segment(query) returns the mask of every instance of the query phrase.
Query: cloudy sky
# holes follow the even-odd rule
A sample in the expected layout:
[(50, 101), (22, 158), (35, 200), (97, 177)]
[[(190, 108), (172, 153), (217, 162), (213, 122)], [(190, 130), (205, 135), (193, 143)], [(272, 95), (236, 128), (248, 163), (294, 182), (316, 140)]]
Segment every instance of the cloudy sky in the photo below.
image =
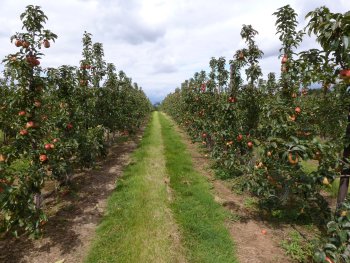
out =
[[(20, 15), (28, 4), (39, 5), (48, 17), (47, 28), (58, 35), (57, 42), (45, 51), (46, 57), (41, 61), (42, 66), (56, 67), (65, 64), (78, 65), (81, 55), (82, 46), (81, 39), (85, 30), (93, 34), (93, 42), (103, 42), (107, 62), (112, 62), (140, 85), (153, 102), (162, 100), (167, 93), (171, 92), (185, 80), (193, 76), (195, 72), (208, 69), (208, 63), (211, 57), (225, 56), (229, 60), (237, 49), (245, 47), (240, 37), (240, 31), (243, 24), (250, 24), (260, 33), (256, 41), (265, 54), (261, 64), (265, 77), (270, 71), (279, 72), (280, 64), (278, 57), (280, 45), (278, 38), (275, 34), (275, 17), (271, 15), (281, 6), (289, 4), (294, 8), (299, 15), (300, 29), (305, 25), (305, 13), (325, 4), (333, 12), (345, 12), (350, 10), (350, 0), (267, 0), (263, 1), (253, 0), (217, 0), (213, 1), (205, 0), (62, 0), (58, 1), (38, 0), (0, 0), (1, 15), (0, 20), (0, 58), (16, 51), (15, 45), (11, 44), (9, 39), (12, 34), (21, 30)], [(300, 49), (308, 49), (316, 45), (313, 39), (305, 39)], [(4, 66), (0, 65), (0, 71)]]

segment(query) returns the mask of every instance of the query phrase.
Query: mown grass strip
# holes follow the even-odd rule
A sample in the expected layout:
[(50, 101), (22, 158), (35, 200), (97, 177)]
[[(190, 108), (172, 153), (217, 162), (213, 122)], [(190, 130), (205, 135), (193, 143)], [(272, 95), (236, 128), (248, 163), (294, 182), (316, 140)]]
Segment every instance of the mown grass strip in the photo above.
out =
[(218, 204), (214, 200), (210, 192), (210, 185), (205, 178), (195, 171), (192, 164), (191, 157), (187, 150), (178, 133), (174, 130), (173, 125), (168, 118), (161, 114), (160, 119), (165, 147), (166, 165), (167, 171), (170, 176), (170, 185), (174, 192), (174, 199), (172, 205), (173, 212), (176, 220), (181, 230), (182, 242), (187, 252), (188, 262), (198, 262), (203, 263), (207, 262), (218, 263), (229, 263), (238, 262), (235, 256), (234, 245), (229, 233), (224, 225), (224, 221), (228, 216), (226, 211)]
[(153, 115), (149, 125), (146, 130), (140, 146), (134, 153), (132, 157), (133, 164), (128, 166), (124, 173), (122, 178), (118, 180), (116, 189), (108, 201), (107, 214), (100, 225), (97, 230), (97, 235), (88, 255), (86, 262), (96, 263), (103, 262), (109, 263), (116, 262), (121, 263), (125, 262), (129, 263), (166, 262), (186, 262), (184, 258), (182, 249), (179, 241), (176, 225), (169, 208), (170, 201), (166, 187), (165, 180), (166, 173), (163, 144), (161, 135), (158, 114), (156, 111)]

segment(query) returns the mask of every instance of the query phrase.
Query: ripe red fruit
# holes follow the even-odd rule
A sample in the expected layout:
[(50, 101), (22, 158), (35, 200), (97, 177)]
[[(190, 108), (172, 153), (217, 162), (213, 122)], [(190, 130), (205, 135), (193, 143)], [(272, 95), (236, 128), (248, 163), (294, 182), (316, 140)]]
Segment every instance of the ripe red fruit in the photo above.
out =
[(240, 133), (237, 137), (237, 141), (239, 142), (243, 139), (243, 135), (241, 134)]
[(20, 39), (17, 39), (15, 42), (15, 46), (17, 47), (21, 47), (23, 43)]
[(49, 150), (53, 149), (52, 146), (54, 144), (45, 144), (44, 146), (45, 150)]
[(50, 46), (50, 42), (48, 40), (44, 40), (43, 42), (43, 46), (46, 48), (49, 48)]
[(26, 128), (34, 128), (35, 127), (35, 123), (32, 121), (30, 121), (26, 123)]
[(350, 69), (344, 69), (342, 70), (341, 70), (339, 74), (340, 78), (345, 79), (350, 79)]
[(288, 58), (289, 57), (285, 54), (282, 59), (281, 63), (284, 64), (287, 62)]
[(268, 232), (264, 229), (260, 232), (264, 235), (268, 234), (266, 233)]
[(40, 63), (36, 58), (35, 56), (27, 56), (26, 59), (27, 62), (33, 67), (37, 65), (39, 64), (37, 63), (41, 64)]
[(34, 103), (35, 107), (37, 107), (37, 108), (41, 107), (41, 102), (39, 100), (35, 100)]
[(24, 48), (28, 48), (30, 45), (31, 44), (27, 41), (23, 41), (22, 46)]
[(253, 144), (250, 140), (247, 144), (248, 148), (252, 148), (253, 146)]
[(37, 59), (36, 58), (33, 62), (34, 66), (36, 66), (40, 65), (40, 61)]
[(56, 143), (60, 140), (57, 138), (56, 138), (52, 140), (54, 141), (52, 142)]
[(300, 107), (296, 107), (295, 110), (296, 113), (299, 114), (301, 113), (301, 108)]
[(205, 134), (204, 132), (202, 135), (202, 138), (206, 138), (207, 136), (206, 132)]
[(23, 136), (28, 135), (28, 131), (26, 130), (21, 130), (20, 132), (20, 136), (21, 135)]
[(21, 111), (17, 114), (20, 116), (25, 116), (26, 114), (26, 112), (25, 111)]
[(68, 129), (72, 129), (73, 128), (73, 124), (69, 123), (68, 123), (66, 127)]
[(42, 153), (39, 157), (40, 162), (46, 162), (48, 159), (47, 155), (43, 154)]
[(201, 86), (201, 90), (203, 93), (206, 89), (206, 86), (207, 85), (203, 84)]
[(236, 98), (234, 97), (229, 97), (228, 101), (231, 103), (232, 103), (236, 102)]

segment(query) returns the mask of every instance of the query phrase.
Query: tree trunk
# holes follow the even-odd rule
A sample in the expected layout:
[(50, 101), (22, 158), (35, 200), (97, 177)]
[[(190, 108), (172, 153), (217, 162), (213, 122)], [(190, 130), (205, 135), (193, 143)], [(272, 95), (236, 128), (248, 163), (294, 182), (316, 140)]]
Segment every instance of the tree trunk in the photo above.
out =
[[(337, 208), (339, 208), (346, 198), (348, 193), (349, 181), (350, 169), (346, 168), (342, 169), (340, 180), (338, 195), (337, 202)], [(345, 145), (343, 153), (343, 160), (346, 164), (347, 163), (346, 158), (347, 160), (350, 156), (350, 143), (349, 145), (350, 139), (350, 106), (349, 108), (349, 112), (347, 120), (347, 125), (345, 139)]]

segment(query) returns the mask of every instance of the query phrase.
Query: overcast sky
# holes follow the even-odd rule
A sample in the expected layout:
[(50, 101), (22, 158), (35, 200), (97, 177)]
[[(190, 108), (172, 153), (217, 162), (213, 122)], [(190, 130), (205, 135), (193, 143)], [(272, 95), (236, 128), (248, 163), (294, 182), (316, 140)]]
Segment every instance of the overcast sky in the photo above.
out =
[[(63, 0), (56, 1), (40, 0), (35, 1), (19, 0), (0, 0), (0, 59), (4, 58), (7, 54), (16, 52), (15, 46), (10, 43), (10, 35), (21, 31), (20, 15), (28, 4), (39, 5), (49, 18), (46, 27), (58, 35), (56, 43), (51, 45), (50, 49), (45, 50), (46, 57), (40, 62), (43, 67), (57, 67), (64, 64), (78, 65), (81, 55), (82, 47), (81, 38), (85, 30), (93, 34), (93, 42), (103, 42), (106, 61), (114, 63), (118, 70), (123, 69), (128, 76), (140, 85), (153, 102), (161, 101), (165, 95), (171, 92), (185, 80), (193, 76), (195, 72), (208, 69), (208, 63), (211, 57), (224, 56), (229, 60), (237, 49), (245, 47), (240, 37), (240, 31), (243, 24), (250, 24), (260, 32), (256, 42), (265, 54), (261, 62), (265, 76), (271, 71), (278, 72), (280, 68), (280, 62), (278, 58), (280, 45), (278, 38), (275, 34), (275, 17), (271, 15), (280, 7), (289, 4), (294, 8), (299, 15), (300, 29), (305, 25), (304, 17), (307, 12), (324, 5), (330, 8), (332, 12), (339, 12), (343, 13), (350, 10), (350, 0), (295, 0), (291, 1), (275, 0), (266, 0), (262, 1), (254, 0), (217, 0), (213, 1), (199, 0)], [(305, 39), (300, 49), (308, 49), (316, 45), (312, 39)], [(1, 71), (4, 65), (0, 65)]]

